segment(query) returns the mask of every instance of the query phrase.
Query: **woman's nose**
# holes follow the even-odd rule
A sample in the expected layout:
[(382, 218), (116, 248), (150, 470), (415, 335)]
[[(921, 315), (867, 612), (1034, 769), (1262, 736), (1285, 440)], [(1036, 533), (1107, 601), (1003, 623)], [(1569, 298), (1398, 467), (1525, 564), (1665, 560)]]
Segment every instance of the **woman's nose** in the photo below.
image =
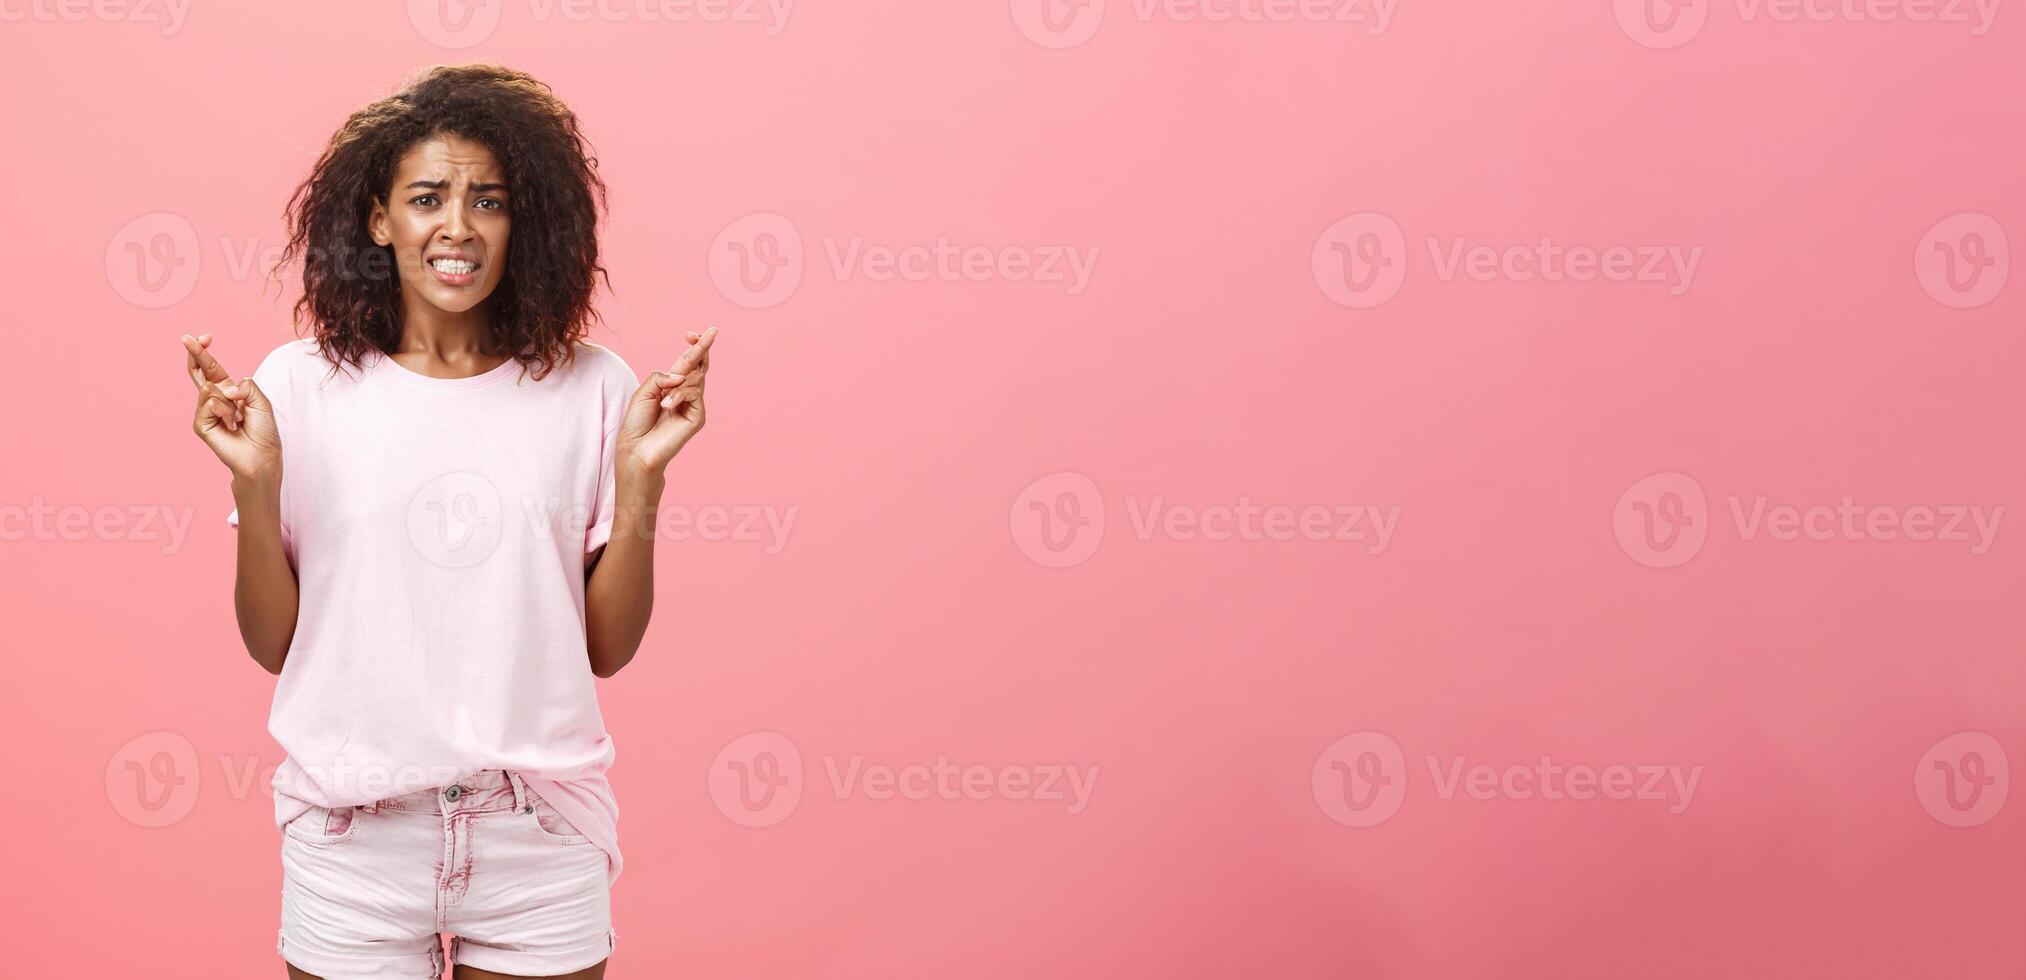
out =
[(462, 208), (450, 208), (439, 234), (452, 241), (460, 241), (469, 237), (471, 233), (471, 227), (466, 219)]

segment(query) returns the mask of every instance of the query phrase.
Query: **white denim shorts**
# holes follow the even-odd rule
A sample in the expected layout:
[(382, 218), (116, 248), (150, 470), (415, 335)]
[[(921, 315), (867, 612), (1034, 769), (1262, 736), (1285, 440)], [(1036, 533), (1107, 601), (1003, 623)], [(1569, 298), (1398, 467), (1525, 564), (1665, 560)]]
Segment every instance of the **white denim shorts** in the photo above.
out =
[(525, 785), (517, 772), (486, 770), (458, 783), (356, 806), (312, 809), (282, 827), (283, 889), (278, 951), (290, 965), (328, 980), (363, 978), (441, 978), (446, 970), (441, 934), (452, 935), (449, 961), (499, 973), (539, 977), (579, 971), (607, 959), (615, 945), (606, 855)]

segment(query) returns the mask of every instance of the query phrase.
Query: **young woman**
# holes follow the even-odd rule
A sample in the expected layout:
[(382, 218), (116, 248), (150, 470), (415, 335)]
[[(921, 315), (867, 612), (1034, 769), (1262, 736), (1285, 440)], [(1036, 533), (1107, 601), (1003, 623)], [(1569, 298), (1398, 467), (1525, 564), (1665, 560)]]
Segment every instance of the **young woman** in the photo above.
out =
[(653, 603), (653, 528), (668, 463), (704, 425), (704, 382), (716, 330), (693, 334), (673, 367), (641, 382), (614, 352), (582, 340), (590, 326), (604, 188), (573, 113), (534, 78), (502, 67), (472, 65), (427, 69), (398, 94), (361, 109), (340, 128), (287, 208), (291, 239), (284, 259), (302, 259), (304, 292), (295, 314), (315, 335), (277, 348), (249, 378), (234, 378), (211, 353), (212, 335), (181, 338), (198, 396), (194, 430), (231, 470), (237, 532), (238, 628), (253, 659), (279, 678), (269, 728), (288, 756), (273, 778), (284, 869), (278, 948), (292, 978), (439, 977), (444, 967), (439, 934), (449, 933), (456, 977), (601, 977), (614, 942), (608, 889), (621, 870), (615, 799), (604, 774), (616, 755), (598, 708), (594, 678), (612, 677), (636, 655)]

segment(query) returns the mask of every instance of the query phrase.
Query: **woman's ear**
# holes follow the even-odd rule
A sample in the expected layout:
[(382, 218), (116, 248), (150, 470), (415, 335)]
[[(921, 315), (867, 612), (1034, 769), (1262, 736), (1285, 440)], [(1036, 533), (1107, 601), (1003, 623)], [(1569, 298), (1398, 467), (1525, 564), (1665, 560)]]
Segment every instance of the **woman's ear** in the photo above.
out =
[(385, 246), (390, 244), (391, 239), (386, 230), (387, 211), (384, 202), (374, 198), (368, 218), (368, 234), (377, 245)]

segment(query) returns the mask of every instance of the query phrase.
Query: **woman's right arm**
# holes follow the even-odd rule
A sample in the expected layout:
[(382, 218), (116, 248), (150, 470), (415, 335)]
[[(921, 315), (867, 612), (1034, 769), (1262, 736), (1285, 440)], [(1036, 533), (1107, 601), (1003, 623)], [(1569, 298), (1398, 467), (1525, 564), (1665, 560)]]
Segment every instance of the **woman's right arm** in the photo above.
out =
[(207, 350), (210, 334), (199, 337), (183, 336), (186, 363), (199, 397), (193, 429), (232, 472), (232, 490), (238, 510), (237, 567), (235, 606), (241, 637), (251, 657), (271, 674), (281, 673), (296, 624), (299, 596), (297, 579), (284, 549), (280, 518), (281, 446), (272, 404), (251, 377), (236, 381)]

